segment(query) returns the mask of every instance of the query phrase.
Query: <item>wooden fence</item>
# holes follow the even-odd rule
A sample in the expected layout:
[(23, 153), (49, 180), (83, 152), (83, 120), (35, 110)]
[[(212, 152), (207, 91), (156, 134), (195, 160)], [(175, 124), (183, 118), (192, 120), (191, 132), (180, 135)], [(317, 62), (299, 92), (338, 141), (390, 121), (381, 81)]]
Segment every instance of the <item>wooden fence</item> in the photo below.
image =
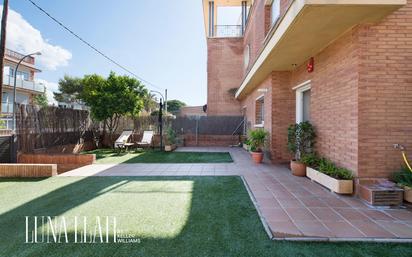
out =
[(39, 149), (45, 149), (63, 145), (78, 144), (82, 144), (87, 141), (93, 141), (92, 123), (88, 111), (68, 109), (53, 107), (40, 108), (36, 106), (26, 105), (19, 105), (17, 111), (17, 127), (18, 145), (19, 151), (26, 152), (33, 152)]

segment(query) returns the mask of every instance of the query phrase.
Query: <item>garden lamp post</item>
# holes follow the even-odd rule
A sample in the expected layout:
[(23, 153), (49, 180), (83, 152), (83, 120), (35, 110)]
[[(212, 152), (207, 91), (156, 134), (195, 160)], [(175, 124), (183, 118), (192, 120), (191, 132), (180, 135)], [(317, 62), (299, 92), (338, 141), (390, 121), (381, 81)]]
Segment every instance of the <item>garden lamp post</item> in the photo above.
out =
[(163, 151), (163, 121), (162, 114), (163, 104), (165, 101), (163, 95), (158, 91), (151, 90), (150, 92), (152, 93), (156, 93), (160, 95), (161, 97), (159, 107), (159, 111), (158, 120), (159, 124), (160, 142), (160, 150)]
[(17, 162), (17, 150), (16, 121), (16, 107), (17, 105), (16, 100), (16, 96), (17, 78), (18, 68), (25, 58), (35, 55), (41, 55), (41, 52), (34, 52), (36, 53), (29, 54), (22, 57), (19, 61), (15, 69), (14, 75), (13, 94), (13, 110), (12, 121), (13, 125), (12, 138), (12, 154), (11, 158), (13, 163)]

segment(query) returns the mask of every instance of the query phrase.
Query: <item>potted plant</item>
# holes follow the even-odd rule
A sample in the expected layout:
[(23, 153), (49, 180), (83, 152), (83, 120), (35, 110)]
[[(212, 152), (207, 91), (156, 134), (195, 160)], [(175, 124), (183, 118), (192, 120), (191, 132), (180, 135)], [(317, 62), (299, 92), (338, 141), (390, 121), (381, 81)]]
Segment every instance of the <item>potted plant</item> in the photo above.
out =
[(176, 149), (176, 135), (175, 131), (171, 128), (169, 127), (166, 134), (166, 140), (167, 142), (165, 146), (165, 150), (166, 152), (170, 152)]
[(412, 173), (409, 169), (404, 167), (400, 171), (396, 172), (392, 175), (392, 180), (398, 184), (398, 185), (404, 189), (404, 200), (410, 203), (412, 203)]
[(248, 139), (246, 139), (243, 143), (242, 145), (245, 150), (248, 151), (250, 150), (250, 140)]
[(268, 135), (268, 132), (263, 129), (256, 129), (250, 131), (249, 135), (250, 149), (252, 158), (257, 165), (263, 161), (263, 149), (266, 139)]
[(341, 194), (353, 194), (353, 177), (352, 172), (344, 168), (338, 167), (331, 161), (325, 158), (319, 158), (314, 154), (310, 154), (302, 157), (302, 161), (307, 167), (306, 175), (312, 180), (324, 186), (334, 192)]
[(313, 153), (313, 148), (315, 141), (314, 142), (316, 135), (313, 126), (307, 121), (296, 124), (289, 125), (288, 132), (288, 150), (293, 154), (295, 158), (291, 160), (290, 167), (293, 175), (298, 176), (306, 176), (306, 165), (300, 159), (305, 155)]

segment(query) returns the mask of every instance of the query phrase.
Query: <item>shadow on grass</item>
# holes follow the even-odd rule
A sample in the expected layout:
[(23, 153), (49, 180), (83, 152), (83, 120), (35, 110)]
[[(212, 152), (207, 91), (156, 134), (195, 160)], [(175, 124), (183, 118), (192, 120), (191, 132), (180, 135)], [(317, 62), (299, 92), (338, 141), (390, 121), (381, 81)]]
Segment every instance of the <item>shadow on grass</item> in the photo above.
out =
[(139, 151), (123, 152), (119, 153), (111, 149), (99, 149), (91, 151), (84, 153), (96, 154), (97, 163), (111, 164), (120, 163), (229, 163), (233, 162), (233, 160), (228, 152), (165, 152), (157, 150), (149, 150)]
[[(3, 192), (2, 197), (10, 197), (14, 196), (25, 199), (24, 203), (0, 214), (0, 256), (137, 256), (141, 257), (154, 256), (176, 256), (180, 257), (191, 256), (223, 256), (227, 257), (236, 256), (395, 256), (408, 256), (412, 249), (411, 245), (390, 244), (336, 243), (306, 243), (274, 242), (269, 239), (264, 231), (255, 209), (239, 177), (105, 177), (65, 178), (58, 177), (45, 180), (23, 187), (15, 186), (18, 191), (10, 192)], [(139, 188), (133, 188), (122, 192), (128, 183), (136, 181), (166, 181), (170, 183), (181, 180), (190, 181), (192, 185), (190, 207), (187, 219), (183, 227), (178, 234), (171, 238), (151, 237), (143, 237), (140, 244), (25, 244), (25, 216), (59, 216), (70, 210), (92, 201), (97, 201), (99, 197), (112, 192), (136, 194), (136, 199), (152, 193), (179, 194), (185, 191), (163, 189), (143, 190)], [(23, 194), (29, 194), (31, 190), (43, 190), (44, 194), (28, 197)], [(116, 208), (116, 206), (101, 206), (102, 209)], [(132, 211), (140, 206), (134, 206), (126, 211)], [(131, 219), (135, 219), (133, 213), (129, 213)], [(6, 198), (0, 201), (7, 203)], [(168, 222), (166, 214), (165, 226)]]

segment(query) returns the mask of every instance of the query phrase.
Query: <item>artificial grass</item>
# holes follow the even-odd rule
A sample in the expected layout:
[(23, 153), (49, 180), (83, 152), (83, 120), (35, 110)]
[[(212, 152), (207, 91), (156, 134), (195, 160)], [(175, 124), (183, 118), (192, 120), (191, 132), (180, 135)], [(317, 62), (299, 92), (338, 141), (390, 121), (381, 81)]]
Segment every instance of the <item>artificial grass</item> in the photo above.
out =
[[(0, 179), (0, 256), (137, 256), (141, 257), (156, 256), (199, 257), (206, 256), (221, 257), (244, 256), (396, 256), (410, 256), (412, 245), (407, 244), (359, 243), (324, 243), (278, 242), (269, 240), (262, 226), (255, 209), (239, 177), (88, 177), (84, 178), (64, 177), (56, 177), (43, 180), (10, 180)], [(140, 243), (123, 244), (119, 243), (101, 243), (89, 244), (60, 243), (25, 244), (25, 216), (62, 216), (69, 217), (76, 216), (86, 216), (91, 219), (95, 216), (116, 216), (119, 229), (123, 229), (141, 239)], [(73, 236), (72, 230), (68, 236)]]
[(110, 149), (98, 149), (91, 151), (85, 152), (83, 153), (96, 154), (96, 163), (101, 164), (135, 163), (226, 163), (233, 162), (232, 158), (228, 152), (164, 152), (151, 150), (138, 152), (123, 152), (119, 153)]

